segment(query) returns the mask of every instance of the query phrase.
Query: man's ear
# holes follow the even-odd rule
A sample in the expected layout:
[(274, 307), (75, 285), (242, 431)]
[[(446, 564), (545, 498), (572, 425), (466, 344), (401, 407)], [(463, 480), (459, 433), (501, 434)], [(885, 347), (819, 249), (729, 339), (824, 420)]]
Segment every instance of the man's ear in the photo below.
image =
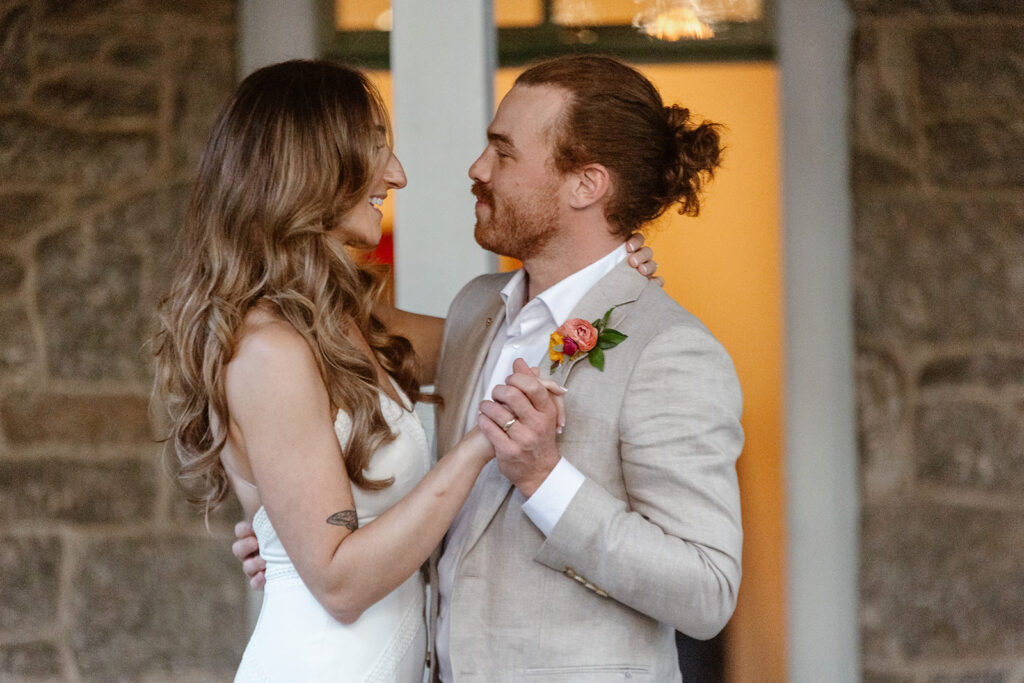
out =
[(571, 187), (570, 200), (570, 207), (577, 209), (582, 209), (602, 201), (606, 195), (610, 194), (611, 188), (611, 178), (608, 169), (601, 164), (591, 163), (572, 173), (575, 181)]

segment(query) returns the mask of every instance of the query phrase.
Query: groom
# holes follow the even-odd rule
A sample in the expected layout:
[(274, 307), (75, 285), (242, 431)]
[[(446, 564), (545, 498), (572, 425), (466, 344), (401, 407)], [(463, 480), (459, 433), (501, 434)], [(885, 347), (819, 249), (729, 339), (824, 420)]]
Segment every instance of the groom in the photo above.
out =
[[(741, 525), (735, 463), (742, 446), (740, 389), (728, 354), (701, 323), (625, 263), (625, 237), (675, 204), (695, 215), (701, 183), (717, 164), (719, 148), (714, 126), (692, 124), (685, 109), (664, 107), (655, 88), (634, 69), (605, 57), (575, 56), (542, 62), (523, 73), (499, 107), (488, 131), (488, 146), (470, 169), (476, 203), (476, 240), (487, 249), (523, 260), (522, 271), (478, 277), (463, 289), (449, 309), (436, 389), (446, 402), (438, 412), (438, 452), (443, 453), (477, 423), (496, 447), (497, 457), (484, 470), (449, 532), (438, 567), (440, 600), (436, 639), (439, 677), (443, 682), (512, 681), (680, 680), (673, 630), (704, 639), (719, 633), (733, 612), (740, 580)], [(550, 377), (567, 387), (565, 430), (554, 429), (554, 408), (539, 379)], [(585, 354), (596, 331), (571, 320), (606, 321), (605, 343)], [(552, 340), (551, 335), (568, 319), (574, 330)], [(541, 378), (528, 370), (540, 364)]]

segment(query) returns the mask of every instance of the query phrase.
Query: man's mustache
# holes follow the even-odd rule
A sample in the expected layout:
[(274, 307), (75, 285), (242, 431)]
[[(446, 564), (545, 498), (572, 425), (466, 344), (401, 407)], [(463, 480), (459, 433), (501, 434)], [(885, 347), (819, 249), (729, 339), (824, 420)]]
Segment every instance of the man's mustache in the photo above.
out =
[(474, 195), (478, 200), (486, 203), (493, 204), (493, 195), (491, 189), (486, 185), (480, 181), (474, 181), (471, 190)]

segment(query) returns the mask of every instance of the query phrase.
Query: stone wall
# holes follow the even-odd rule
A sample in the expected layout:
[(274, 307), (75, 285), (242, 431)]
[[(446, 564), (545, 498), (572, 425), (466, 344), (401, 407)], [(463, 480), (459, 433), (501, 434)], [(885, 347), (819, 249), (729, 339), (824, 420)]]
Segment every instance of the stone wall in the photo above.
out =
[(235, 8), (232, 0), (0, 0), (0, 680), (229, 680), (246, 639), (244, 582), (229, 549), (231, 509), (215, 519), (210, 534), (183, 502), (160, 459), (148, 406), (152, 364), (143, 344), (152, 328), (155, 299), (166, 286), (170, 246), (187, 200), (188, 184), (217, 109), (235, 83)]
[(860, 445), (863, 495), (861, 612), (866, 681), (1024, 682), (1024, 326), (1024, 3), (1019, 0), (853, 0), (857, 28), (853, 48), (852, 136), (855, 220), (854, 265)]

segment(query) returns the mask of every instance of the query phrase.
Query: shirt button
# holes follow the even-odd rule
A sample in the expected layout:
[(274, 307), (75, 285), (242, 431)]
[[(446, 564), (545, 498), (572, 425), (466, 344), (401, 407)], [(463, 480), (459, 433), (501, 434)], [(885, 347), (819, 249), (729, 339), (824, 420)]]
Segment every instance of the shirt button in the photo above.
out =
[(518, 349), (520, 348), (520, 343), (516, 342), (515, 341), (512, 345), (513, 348)]

